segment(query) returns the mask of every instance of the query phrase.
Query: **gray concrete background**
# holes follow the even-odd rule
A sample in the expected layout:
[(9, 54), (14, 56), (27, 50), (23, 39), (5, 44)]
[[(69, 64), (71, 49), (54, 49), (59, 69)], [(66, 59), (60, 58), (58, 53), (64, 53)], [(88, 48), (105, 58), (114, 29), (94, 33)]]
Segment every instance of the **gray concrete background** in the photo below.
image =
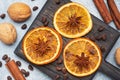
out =
[[(28, 70), (27, 65), (28, 67), (28, 63), (16, 56), (13, 51), (14, 51), (20, 41), (26, 32), (29, 27), (30, 26), (37, 15), (39, 11), (40, 11), (44, 4), (47, 0), (37, 0), (33, 1), (29, 0), (0, 0), (0, 14), (5, 13), (7, 14), (5, 19), (4, 20), (0, 19), (0, 23), (4, 22), (8, 22), (12, 23), (15, 27), (17, 31), (17, 40), (14, 44), (10, 46), (6, 45), (1, 42), (0, 43), (0, 61), (2, 61), (2, 57), (4, 54), (8, 54), (12, 59), (18, 60), (22, 62), (22, 66), (19, 68), (23, 68), (27, 70)], [(25, 21), (27, 22), (19, 23), (16, 23), (9, 18), (7, 13), (7, 9), (9, 5), (15, 2), (19, 2), (17, 1), (21, 2), (24, 2), (30, 6), (32, 8), (34, 6), (39, 6), (39, 9), (37, 11), (33, 12), (32, 11), (32, 15), (29, 20)], [(73, 2), (77, 2), (83, 4), (89, 11), (91, 13), (97, 17), (102, 20), (102, 19), (95, 6), (94, 5), (94, 4), (92, 0), (72, 0)], [(51, 79), (45, 74), (39, 71), (38, 69), (34, 68), (34, 71), (30, 71), (30, 76), (26, 79), (29, 80), (53, 80)], [(120, 39), (118, 39), (118, 40), (113, 47), (108, 56), (106, 60), (115, 66), (119, 68), (116, 64), (114, 59), (114, 55), (116, 48), (120, 47)], [(2, 68), (0, 68), (0, 80), (8, 80), (5, 78), (9, 75), (11, 75), (7, 69), (4, 64), (6, 63), (4, 61), (3, 64)], [(99, 72), (98, 72), (94, 78), (93, 80), (112, 80), (104, 74), (103, 74)], [(28, 25), (27, 29), (23, 30), (21, 29), (21, 25), (23, 25), (25, 23)], [(116, 4), (120, 11), (120, 0), (115, 0)], [(109, 25), (113, 27), (115, 29), (116, 29), (114, 24), (112, 21)], [(106, 3), (106, 0), (105, 1)]]

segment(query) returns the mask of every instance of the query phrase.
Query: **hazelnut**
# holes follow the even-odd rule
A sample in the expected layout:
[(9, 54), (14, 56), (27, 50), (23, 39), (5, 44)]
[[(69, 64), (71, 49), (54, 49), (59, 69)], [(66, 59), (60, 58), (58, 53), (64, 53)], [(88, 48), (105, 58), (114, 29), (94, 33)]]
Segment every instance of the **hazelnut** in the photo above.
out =
[(116, 51), (115, 55), (115, 59), (117, 64), (120, 65), (120, 48), (117, 48)]
[(27, 20), (31, 15), (31, 11), (30, 7), (26, 4), (21, 2), (16, 2), (12, 4), (11, 4), (8, 9), (8, 12), (7, 10), (9, 17), (10, 15), (10, 18), (16, 22), (22, 22)]
[(9, 45), (14, 43), (16, 40), (17, 35), (15, 27), (10, 23), (1, 23), (0, 26), (0, 40), (4, 43)]

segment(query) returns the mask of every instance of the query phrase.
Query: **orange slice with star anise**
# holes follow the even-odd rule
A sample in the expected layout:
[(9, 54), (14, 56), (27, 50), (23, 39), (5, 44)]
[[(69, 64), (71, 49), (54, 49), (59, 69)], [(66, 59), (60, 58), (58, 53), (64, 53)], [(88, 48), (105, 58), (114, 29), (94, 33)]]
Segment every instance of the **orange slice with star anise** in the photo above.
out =
[(56, 12), (54, 16), (54, 21), (53, 23), (56, 30), (62, 35), (69, 38), (73, 38), (80, 37), (85, 35), (89, 32), (91, 31), (92, 27), (92, 21), (91, 16), (87, 9), (82, 5), (74, 2), (70, 3), (68, 3), (60, 7)]
[(86, 38), (77, 38), (79, 39), (75, 39), (69, 42), (66, 46), (63, 52), (64, 64), (66, 68), (68, 71), (69, 72), (75, 76), (81, 77), (89, 75), (95, 72), (99, 67), (101, 63), (102, 59), (101, 52), (99, 48), (95, 43), (90, 40)]
[(26, 34), (23, 40), (22, 48), (24, 53), (24, 54), (29, 61), (33, 63), (38, 65), (42, 65), (50, 63), (56, 60), (59, 56), (61, 52), (62, 48), (62, 39), (59, 33), (54, 30), (54, 29), (46, 27), (39, 27), (34, 29), (33, 29)]

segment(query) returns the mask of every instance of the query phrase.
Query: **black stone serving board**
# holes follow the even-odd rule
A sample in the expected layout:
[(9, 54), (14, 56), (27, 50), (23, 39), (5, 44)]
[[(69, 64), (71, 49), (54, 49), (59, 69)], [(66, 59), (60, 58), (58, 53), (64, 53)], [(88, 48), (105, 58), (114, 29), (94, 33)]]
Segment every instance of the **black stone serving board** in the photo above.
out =
[[(102, 52), (102, 56), (103, 58), (102, 63), (98, 70), (98, 71), (102, 71), (100, 72), (104, 73), (110, 77), (115, 80), (120, 80), (120, 70), (109, 63), (105, 61), (105, 59), (111, 49), (118, 38), (120, 34), (119, 33), (119, 32), (115, 30), (97, 18), (91, 14), (93, 22), (93, 27), (92, 31), (85, 36), (83, 37), (87, 37), (89, 38), (103, 34), (106, 34), (107, 36), (107, 40), (104, 41), (100, 40), (101, 41), (95, 40), (95, 41), (98, 45), (104, 47), (105, 49), (106, 50)], [(53, 18), (54, 14), (58, 8), (66, 3), (70, 2), (72, 1), (66, 0), (60, 0), (60, 4), (56, 4), (54, 0), (47, 0), (47, 1), (42, 10), (41, 10), (36, 18), (30, 27), (28, 31), (29, 31), (34, 28), (36, 27), (43, 26), (42, 22), (41, 24), (41, 19), (43, 16), (47, 17), (47, 19), (49, 22), (48, 26), (53, 27), (51, 28), (55, 28), (53, 26)], [(42, 66), (35, 65), (31, 63), (34, 66), (49, 76), (54, 80), (56, 75), (59, 75), (60, 77), (60, 78), (56, 80), (64, 80), (64, 73), (63, 75), (62, 71), (58, 71), (56, 70), (56, 66), (64, 67), (63, 63), (59, 65), (56, 64), (57, 61), (61, 59), (62, 59), (62, 52), (61, 55), (57, 60), (52, 63)], [(66, 80), (91, 80), (94, 76), (97, 73), (92, 74), (92, 75), (80, 78), (73, 76), (67, 72), (68, 79)], [(22, 40), (21, 41), (15, 50), (14, 53), (21, 58), (30, 63), (25, 57), (22, 52), (21, 46)], [(64, 47), (70, 39), (63, 37), (62, 36), (64, 44), (63, 45), (63, 50), (64, 48)], [(105, 27), (105, 29), (101, 32), (98, 31), (99, 26), (100, 27)]]

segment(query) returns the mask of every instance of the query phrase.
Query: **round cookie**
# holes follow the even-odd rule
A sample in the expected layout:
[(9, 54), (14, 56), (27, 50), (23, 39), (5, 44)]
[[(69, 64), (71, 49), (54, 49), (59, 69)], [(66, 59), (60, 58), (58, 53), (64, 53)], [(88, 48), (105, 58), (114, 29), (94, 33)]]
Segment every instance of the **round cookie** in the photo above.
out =
[(8, 7), (8, 11), (7, 11), (10, 18), (16, 22), (22, 22), (27, 20), (31, 15), (32, 14), (31, 11), (30, 7), (26, 4), (22, 2), (16, 2), (12, 4)]

